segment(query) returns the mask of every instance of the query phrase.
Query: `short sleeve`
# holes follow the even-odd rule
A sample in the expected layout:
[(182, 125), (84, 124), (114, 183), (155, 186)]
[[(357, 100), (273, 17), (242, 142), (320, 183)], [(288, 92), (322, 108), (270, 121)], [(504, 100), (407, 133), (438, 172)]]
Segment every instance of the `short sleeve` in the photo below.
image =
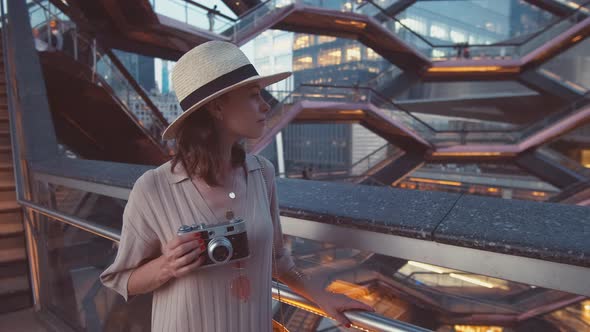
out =
[(266, 178), (267, 190), (270, 201), (270, 213), (273, 225), (273, 233), (274, 253), (275, 257), (273, 258), (274, 276), (279, 277), (293, 268), (295, 265), (290, 252), (284, 245), (282, 229), (280, 221), (280, 216), (277, 189), (275, 179), (275, 170), (274, 166), (270, 161), (263, 157), (259, 156), (260, 161), (264, 167), (263, 176)]
[(103, 285), (114, 290), (118, 293), (123, 296), (126, 302), (130, 300), (127, 286), (129, 278), (134, 269), (142, 265), (144, 261), (157, 255), (160, 250), (159, 240), (150, 226), (149, 220), (147, 220), (141, 210), (149, 208), (143, 192), (142, 184), (145, 180), (146, 173), (137, 181), (130, 193), (129, 199), (124, 209), (121, 235), (116, 256), (114, 261), (106, 270), (101, 273), (100, 278)]

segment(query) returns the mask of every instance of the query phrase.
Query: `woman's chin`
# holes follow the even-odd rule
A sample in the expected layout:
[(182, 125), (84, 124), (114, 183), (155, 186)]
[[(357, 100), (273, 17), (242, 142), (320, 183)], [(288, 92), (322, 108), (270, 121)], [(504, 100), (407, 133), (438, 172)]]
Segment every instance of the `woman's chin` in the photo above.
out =
[(263, 129), (259, 131), (254, 131), (249, 133), (245, 135), (243, 135), (244, 138), (249, 139), (258, 139), (262, 137), (265, 131)]

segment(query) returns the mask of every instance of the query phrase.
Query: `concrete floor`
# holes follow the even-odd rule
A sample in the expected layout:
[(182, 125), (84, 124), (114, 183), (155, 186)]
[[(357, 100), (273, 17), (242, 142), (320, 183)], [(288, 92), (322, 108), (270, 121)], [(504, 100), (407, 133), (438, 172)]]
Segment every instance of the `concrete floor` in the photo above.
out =
[(54, 332), (55, 330), (51, 328), (45, 323), (41, 320), (32, 308), (14, 312), (0, 315), (0, 331), (16, 331), (39, 332)]

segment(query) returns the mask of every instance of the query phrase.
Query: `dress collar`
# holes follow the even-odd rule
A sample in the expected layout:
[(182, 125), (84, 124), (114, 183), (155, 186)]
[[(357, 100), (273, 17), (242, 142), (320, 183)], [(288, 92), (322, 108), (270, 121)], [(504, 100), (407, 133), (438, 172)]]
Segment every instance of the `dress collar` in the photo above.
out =
[[(171, 169), (172, 162), (170, 160), (166, 168), (168, 178), (170, 184), (174, 184), (179, 183), (189, 178), (189, 177), (185, 169), (181, 163), (177, 163), (177, 164), (173, 173)], [(254, 155), (246, 154), (245, 161), (247, 171), (250, 172), (257, 170), (261, 168), (260, 164)]]

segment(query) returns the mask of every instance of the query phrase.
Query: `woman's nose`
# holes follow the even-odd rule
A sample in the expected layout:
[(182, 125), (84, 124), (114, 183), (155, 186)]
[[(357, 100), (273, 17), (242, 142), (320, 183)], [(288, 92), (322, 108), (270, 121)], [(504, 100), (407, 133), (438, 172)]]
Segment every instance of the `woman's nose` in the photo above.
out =
[(261, 97), (260, 96), (261, 111), (263, 114), (266, 113), (270, 111), (270, 105)]

